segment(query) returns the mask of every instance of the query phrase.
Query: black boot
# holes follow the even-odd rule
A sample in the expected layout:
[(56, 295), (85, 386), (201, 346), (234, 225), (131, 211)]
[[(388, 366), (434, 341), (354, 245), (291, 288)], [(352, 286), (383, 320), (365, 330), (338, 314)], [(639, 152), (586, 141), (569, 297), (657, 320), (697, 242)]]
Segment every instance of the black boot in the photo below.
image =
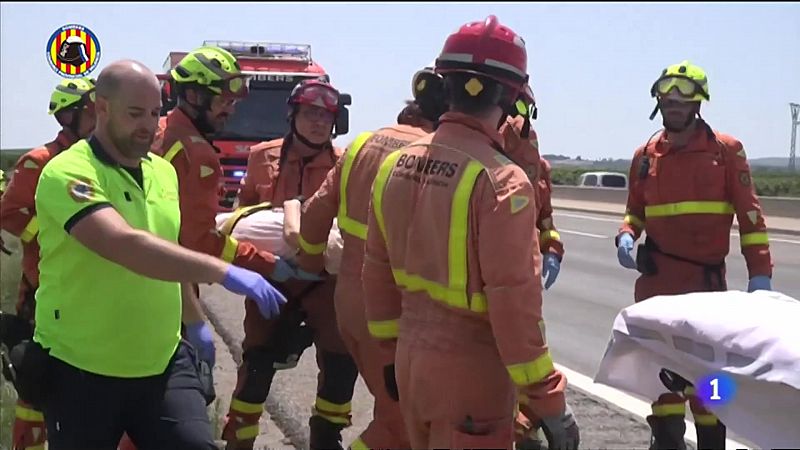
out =
[(651, 428), (651, 437), (650, 450), (686, 450), (686, 445), (684, 439), (685, 430), (686, 428), (683, 416), (667, 416), (663, 417), (649, 415), (646, 419)]
[(726, 433), (726, 426), (720, 422), (715, 425), (695, 425), (697, 434), (697, 450), (712, 450), (725, 449)]
[(309, 444), (311, 450), (343, 450), (341, 432), (345, 425), (335, 424), (319, 416), (312, 416), (309, 420), (310, 433)]

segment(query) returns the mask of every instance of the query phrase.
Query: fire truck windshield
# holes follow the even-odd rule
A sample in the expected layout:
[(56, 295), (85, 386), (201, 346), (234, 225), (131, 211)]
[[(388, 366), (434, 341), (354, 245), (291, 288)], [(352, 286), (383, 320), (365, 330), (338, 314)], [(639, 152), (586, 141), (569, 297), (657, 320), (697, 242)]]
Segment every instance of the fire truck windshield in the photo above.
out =
[(292, 86), (288, 86), (282, 83), (270, 88), (262, 86), (252, 86), (256, 83), (251, 83), (249, 94), (236, 104), (235, 112), (230, 116), (223, 131), (215, 136), (216, 140), (225, 140), (263, 141), (281, 137), (288, 132), (289, 126), (287, 119), (287, 108), (286, 103), (291, 91)]

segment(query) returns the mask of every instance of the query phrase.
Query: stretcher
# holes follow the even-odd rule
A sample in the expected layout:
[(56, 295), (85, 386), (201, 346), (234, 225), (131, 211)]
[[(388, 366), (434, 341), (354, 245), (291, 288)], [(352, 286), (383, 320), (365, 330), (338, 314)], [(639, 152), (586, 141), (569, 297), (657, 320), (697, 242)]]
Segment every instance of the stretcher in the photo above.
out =
[(800, 301), (778, 292), (758, 291), (751, 293), (729, 291), (654, 297), (625, 308), (616, 316), (610, 341), (594, 381), (653, 400), (666, 391), (659, 375), (664, 368), (695, 384), (712, 380), (712, 375), (721, 373), (734, 381), (735, 390), (726, 401), (711, 401), (712, 394), (705, 403), (731, 431), (751, 441), (761, 448), (800, 448), (800, 325)]
[[(301, 208), (299, 200), (292, 200), (284, 203), (282, 208), (273, 207), (268, 203), (240, 209), (229, 213), (221, 213), (216, 216), (216, 224), (219, 231), (225, 234), (229, 234), (237, 240), (250, 242), (260, 250), (266, 251), (286, 259), (291, 259), (297, 254), (299, 246), (298, 241), (300, 225)], [(326, 271), (331, 274), (338, 274), (341, 259), (343, 246), (343, 240), (335, 218), (324, 253)]]

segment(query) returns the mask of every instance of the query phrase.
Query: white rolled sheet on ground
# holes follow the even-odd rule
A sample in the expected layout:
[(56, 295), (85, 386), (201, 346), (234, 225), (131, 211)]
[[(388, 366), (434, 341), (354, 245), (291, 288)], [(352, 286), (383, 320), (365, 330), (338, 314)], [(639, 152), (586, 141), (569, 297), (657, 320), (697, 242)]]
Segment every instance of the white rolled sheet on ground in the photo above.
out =
[(708, 406), (730, 430), (764, 448), (800, 448), (800, 301), (777, 292), (759, 291), (752, 293), (730, 291), (718, 293), (700, 293), (672, 296), (658, 296), (625, 308), (616, 316), (611, 339), (594, 381), (651, 399), (667, 391), (658, 378), (661, 368), (669, 369), (694, 383), (699, 379), (717, 372), (724, 372), (735, 380), (737, 391), (731, 402), (723, 406)]
[[(299, 230), (295, 229), (299, 226), (299, 218), (295, 217), (285, 222), (284, 208), (275, 208), (256, 212), (239, 219), (231, 233), (235, 239), (252, 243), (258, 249), (270, 252), (283, 258), (293, 258), (297, 252), (296, 235)], [(326, 271), (331, 274), (337, 274), (340, 266), (343, 244), (341, 233), (335, 219), (329, 236), (327, 246), (324, 254)], [(217, 229), (221, 229), (224, 224), (234, 213), (221, 213), (216, 216)], [(286, 211), (295, 211), (291, 207)], [(289, 226), (293, 229), (286, 229), (285, 225)]]

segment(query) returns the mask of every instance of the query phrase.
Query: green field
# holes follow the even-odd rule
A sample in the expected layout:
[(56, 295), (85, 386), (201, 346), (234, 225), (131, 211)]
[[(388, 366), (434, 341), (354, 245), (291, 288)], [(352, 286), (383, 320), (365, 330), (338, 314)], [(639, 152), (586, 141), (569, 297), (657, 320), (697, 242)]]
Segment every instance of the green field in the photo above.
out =
[[(752, 171), (752, 176), (756, 189), (757, 194), (761, 196), (796, 197), (800, 197), (800, 174), (797, 173), (793, 174), (787, 170), (774, 169), (754, 168)], [(576, 185), (581, 174), (594, 171), (606, 171), (628, 173), (627, 169), (596, 167), (566, 168), (560, 167), (553, 167), (552, 172), (553, 185)]]

